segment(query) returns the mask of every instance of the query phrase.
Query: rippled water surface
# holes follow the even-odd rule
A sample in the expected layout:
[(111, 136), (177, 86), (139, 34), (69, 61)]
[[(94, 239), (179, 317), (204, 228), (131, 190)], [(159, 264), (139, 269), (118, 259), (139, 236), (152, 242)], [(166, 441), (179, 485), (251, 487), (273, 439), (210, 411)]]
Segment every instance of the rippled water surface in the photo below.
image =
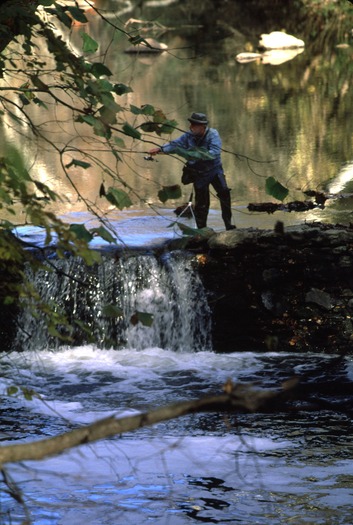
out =
[[(260, 414), (199, 414), (164, 423), (73, 450), (55, 458), (9, 466), (7, 471), (21, 487), (32, 522), (38, 525), (81, 524), (84, 520), (89, 524), (134, 523), (184, 524), (193, 522), (259, 524), (350, 524), (353, 498), (352, 422), (349, 416), (328, 410), (313, 411), (304, 405), (292, 413)], [(221, 392), (223, 383), (230, 377), (235, 381), (250, 381), (265, 387), (273, 387), (294, 374), (306, 374), (308, 383), (340, 378), (348, 382), (352, 377), (352, 364), (347, 360), (330, 372), (332, 357), (321, 355), (293, 355), (238, 353), (219, 355), (209, 352), (175, 352), (158, 348), (119, 350), (99, 350), (91, 346), (12, 355), (2, 365), (3, 387), (13, 382), (12, 370), (17, 369), (16, 381), (34, 387), (42, 398), (29, 401), (13, 398), (7, 401), (3, 412), (4, 424), (2, 438), (4, 443), (9, 434), (15, 440), (40, 439), (113, 414), (119, 417), (129, 415), (171, 402)], [(3, 523), (21, 524), (25, 516), (20, 506), (2, 493)]]

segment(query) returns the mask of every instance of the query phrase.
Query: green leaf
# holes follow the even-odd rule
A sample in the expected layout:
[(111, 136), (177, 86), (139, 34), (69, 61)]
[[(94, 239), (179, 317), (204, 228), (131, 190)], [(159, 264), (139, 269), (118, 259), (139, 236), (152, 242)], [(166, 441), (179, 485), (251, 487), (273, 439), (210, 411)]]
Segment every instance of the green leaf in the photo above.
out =
[(69, 6), (65, 9), (69, 12), (73, 19), (81, 23), (87, 23), (88, 21), (85, 15), (83, 10), (81, 8), (73, 6)]
[(176, 128), (178, 124), (179, 123), (175, 120), (170, 120), (172, 121), (167, 121), (161, 125), (158, 131), (157, 132), (159, 135), (164, 134), (171, 134)]
[(142, 114), (151, 116), (155, 115), (156, 111), (154, 107), (155, 106), (153, 106), (149, 104), (146, 104), (141, 106), (141, 110)]
[(74, 319), (74, 324), (80, 328), (88, 337), (88, 340), (93, 342), (94, 340), (94, 338), (92, 336), (92, 330), (90, 326), (78, 319)]
[(122, 127), (123, 130), (125, 134), (134, 138), (139, 139), (141, 138), (141, 133), (129, 124), (127, 123), (125, 123)]
[(15, 386), (11, 386), (6, 389), (7, 395), (11, 396), (17, 394), (19, 390), (19, 388)]
[(31, 389), (26, 387), (21, 387), (21, 389), (25, 399), (28, 401), (32, 401), (33, 399), (33, 397), (38, 397), (34, 390)]
[(91, 54), (95, 53), (98, 50), (99, 46), (97, 42), (86, 33), (82, 32), (81, 36), (83, 40), (83, 45), (82, 49), (84, 53)]
[(164, 203), (165, 202), (170, 199), (176, 199), (180, 198), (182, 194), (180, 185), (173, 185), (171, 186), (163, 186), (163, 187), (158, 193), (159, 200)]
[(130, 321), (135, 327), (139, 321), (143, 326), (151, 327), (153, 323), (154, 318), (153, 314), (142, 312), (137, 311), (131, 316)]
[(118, 95), (122, 95), (128, 93), (133, 92), (133, 90), (131, 87), (121, 83), (119, 83), (114, 85), (114, 92)]
[(134, 105), (131, 104), (130, 107), (131, 114), (132, 113), (136, 115), (144, 115), (153, 116), (156, 114), (156, 110), (155, 109), (152, 105), (146, 104), (140, 107), (138, 107)]
[(102, 120), (105, 125), (112, 125), (116, 124), (117, 121), (116, 116), (116, 111), (113, 110), (109, 107), (103, 106), (99, 109), (99, 113)]
[(106, 198), (109, 202), (115, 206), (120, 209), (131, 206), (133, 204), (132, 203), (129, 197), (126, 192), (117, 189), (112, 187), (109, 187), (107, 192), (106, 193)]
[(156, 132), (158, 133), (160, 129), (160, 125), (159, 124), (154, 122), (149, 121), (141, 124), (140, 128), (145, 132), (149, 133)]
[(95, 228), (91, 230), (91, 234), (92, 233), (99, 236), (106, 241), (110, 243), (115, 243), (115, 239), (108, 230), (101, 226), (99, 228)]
[(273, 177), (268, 177), (266, 180), (266, 184), (265, 188), (267, 194), (281, 201), (283, 201), (287, 196), (289, 192), (289, 190), (280, 183)]
[(84, 169), (91, 167), (91, 164), (77, 159), (72, 159), (71, 162), (65, 165), (65, 168), (68, 169), (73, 166), (78, 167), (80, 167)]
[(37, 97), (34, 97), (33, 100), (34, 103), (43, 108), (47, 110), (48, 110), (48, 106), (41, 100)]
[(123, 317), (123, 309), (115, 305), (109, 304), (105, 305), (104, 305), (102, 309), (102, 313), (104, 317), (113, 318), (119, 318)]
[(26, 168), (24, 164), (23, 157), (19, 150), (15, 146), (6, 145), (6, 151), (7, 157), (17, 176), (26, 181), (31, 181), (31, 179)]
[(101, 63), (94, 63), (91, 68), (91, 72), (97, 79), (103, 76), (112, 76), (112, 73), (108, 67)]
[(25, 96), (25, 94), (20, 93), (19, 96), (20, 99), (23, 104), (24, 105), (28, 105), (30, 104), (30, 100)]
[(139, 35), (137, 34), (138, 35), (130, 36), (129, 38), (129, 42), (134, 45), (138, 45), (146, 41), (145, 40), (145, 39)]
[(179, 228), (183, 233), (184, 235), (189, 236), (199, 236), (207, 238), (209, 237), (209, 231), (206, 230), (206, 231), (202, 229), (192, 228), (181, 222), (174, 222), (168, 227), (171, 227), (175, 225), (179, 227)]
[(117, 146), (121, 148), (126, 148), (125, 143), (123, 139), (119, 137), (114, 137), (114, 142)]
[(71, 224), (69, 230), (74, 233), (79, 240), (82, 240), (88, 243), (92, 240), (93, 236), (91, 232), (89, 232), (83, 224)]

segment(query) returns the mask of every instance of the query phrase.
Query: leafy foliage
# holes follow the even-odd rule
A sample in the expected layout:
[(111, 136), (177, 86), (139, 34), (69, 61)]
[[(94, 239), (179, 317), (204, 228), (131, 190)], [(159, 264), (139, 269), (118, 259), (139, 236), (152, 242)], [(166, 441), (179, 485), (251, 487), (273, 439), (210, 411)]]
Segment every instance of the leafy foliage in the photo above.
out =
[[(41, 0), (24, 3), (18, 0), (0, 5), (0, 13), (6, 22), (0, 26), (0, 77), (6, 79), (10, 91), (0, 90), (0, 114), (12, 122), (13, 129), (21, 130), (23, 124), (33, 131), (32, 137), (46, 143), (60, 159), (64, 172), (70, 181), (73, 170), (88, 171), (102, 167), (99, 157), (65, 144), (60, 150), (31, 116), (31, 106), (39, 106), (45, 114), (54, 105), (70, 110), (74, 124), (92, 130), (99, 147), (110, 151), (115, 162), (121, 162), (121, 149), (126, 147), (123, 138), (135, 141), (144, 141), (143, 133), (171, 134), (178, 122), (168, 119), (160, 109), (148, 104), (139, 107), (131, 105), (128, 113), (119, 99), (132, 91), (131, 87), (112, 80), (112, 72), (98, 56), (100, 45), (84, 28), (80, 32), (82, 48), (80, 53), (70, 47), (60, 29), (61, 25), (70, 29), (74, 23), (87, 24), (86, 12), (77, 4), (58, 3), (50, 0)], [(19, 300), (33, 306), (33, 315), (44, 314), (47, 318), (49, 333), (55, 337), (70, 339), (69, 323), (55, 305), (44, 304), (31, 283), (26, 281), (24, 269), (28, 263), (35, 272), (42, 264), (39, 258), (33, 256), (30, 244), (18, 239), (15, 232), (21, 216), (27, 224), (39, 227), (45, 232), (45, 244), (50, 246), (59, 258), (71, 255), (80, 257), (89, 265), (99, 263), (100, 255), (89, 247), (95, 235), (109, 243), (115, 243), (115, 236), (89, 201), (87, 208), (101, 224), (97, 227), (89, 228), (84, 224), (68, 224), (51, 212), (51, 205), (60, 202), (62, 197), (47, 184), (36, 178), (26, 166), (26, 160), (18, 149), (5, 144), (0, 162), (0, 208), (5, 219), (0, 221), (0, 271), (5, 278), (0, 289), (0, 301), (5, 305)], [(120, 210), (130, 206), (132, 189), (119, 177), (118, 172), (105, 165), (102, 171), (103, 180), (97, 196)], [(179, 187), (162, 187), (158, 195), (162, 202), (181, 196)], [(153, 318), (137, 311), (131, 322), (141, 322), (148, 325)], [(22, 64), (14, 59), (20, 46)], [(135, 44), (144, 40), (136, 34), (133, 38)], [(46, 46), (49, 53), (38, 53), (38, 49)], [(19, 76), (20, 82), (13, 82), (11, 78)], [(129, 123), (129, 115), (133, 117), (134, 124)], [(116, 25), (116, 31), (126, 32)], [(111, 183), (105, 183), (107, 176)]]

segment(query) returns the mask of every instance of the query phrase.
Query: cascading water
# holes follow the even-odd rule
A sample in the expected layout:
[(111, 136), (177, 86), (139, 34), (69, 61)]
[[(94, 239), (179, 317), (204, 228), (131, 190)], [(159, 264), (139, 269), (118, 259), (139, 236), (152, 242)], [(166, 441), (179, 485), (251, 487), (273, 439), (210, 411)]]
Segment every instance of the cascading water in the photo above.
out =
[[(188, 525), (196, 522), (277, 525), (296, 523), (322, 523), (351, 524), (353, 449), (345, 437), (352, 434), (352, 418), (337, 411), (320, 410), (307, 413), (305, 404), (291, 415), (283, 412), (194, 414), (74, 448), (57, 457), (4, 465), (8, 476), (21, 490), (21, 499), (15, 499), (4, 481), (0, 479), (0, 525), (67, 525), (81, 525), (83, 521), (93, 525), (129, 524)], [(54, 262), (58, 271), (43, 271), (35, 277), (44, 301), (57, 304), (77, 327), (70, 346), (54, 347), (43, 321), (26, 311), (20, 321), (24, 329), (16, 344), (24, 351), (5, 354), (0, 361), (0, 391), (2, 395), (1, 443), (46, 439), (110, 416), (121, 418), (181, 400), (189, 400), (222, 392), (223, 385), (230, 379), (235, 383), (253, 383), (271, 389), (295, 375), (305, 375), (312, 384), (323, 384), (329, 370), (334, 380), (349, 383), (353, 376), (353, 362), (349, 357), (337, 365), (335, 356), (239, 352), (221, 354), (210, 349), (210, 314), (205, 294), (192, 260), (185, 253), (176, 252), (159, 258), (147, 254), (117, 259), (105, 257), (101, 265), (86, 268), (78, 258)], [(151, 327), (129, 322), (137, 311), (153, 314), (153, 323)], [(102, 316), (102, 306), (112, 304), (123, 313), (119, 319)], [(94, 339), (88, 343), (88, 334), (76, 323), (83, 321)], [(336, 403), (335, 392), (329, 399), (325, 390), (323, 402)], [(26, 342), (23, 333), (32, 335)]]
[[(158, 259), (152, 255), (140, 255), (120, 258), (104, 257), (102, 263), (93, 267), (86, 267), (79, 258), (71, 258), (55, 261), (56, 270), (41, 271), (33, 277), (35, 285), (44, 301), (56, 306), (57, 310), (64, 312), (75, 329), (70, 335), (74, 344), (93, 342), (101, 347), (149, 348), (156, 347), (177, 351), (186, 350), (211, 350), (210, 325), (210, 314), (205, 292), (191, 259), (181, 252), (174, 252)], [(48, 333), (43, 319), (34, 318), (29, 309), (23, 313), (19, 323), (22, 328), (19, 332), (16, 343), (16, 348), (43, 348), (54, 343)], [(103, 313), (106, 305), (114, 305), (122, 315), (117, 317), (108, 316)], [(136, 319), (136, 312), (149, 315), (152, 320), (151, 326), (144, 325)], [(83, 323), (89, 328), (84, 330)]]

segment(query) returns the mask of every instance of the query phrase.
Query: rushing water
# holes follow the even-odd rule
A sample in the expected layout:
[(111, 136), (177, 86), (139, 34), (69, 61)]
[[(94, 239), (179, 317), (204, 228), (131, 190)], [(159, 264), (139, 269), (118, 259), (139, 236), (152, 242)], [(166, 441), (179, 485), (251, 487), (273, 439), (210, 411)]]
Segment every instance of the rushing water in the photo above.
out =
[[(21, 488), (32, 523), (39, 525), (135, 523), (152, 523), (178, 525), (201, 522), (275, 525), (291, 523), (302, 524), (351, 524), (353, 488), (352, 467), (351, 418), (330, 411), (308, 412), (303, 408), (291, 414), (206, 414), (190, 416), (70, 451), (53, 459), (8, 466), (8, 472)], [(319, 381), (324, 366), (329, 366), (332, 357), (323, 356), (236, 353), (219, 356), (211, 352), (177, 352), (161, 348), (102, 350), (89, 346), (13, 355), (2, 361), (3, 384), (11, 384), (9, 370), (16, 369), (16, 383), (33, 387), (42, 398), (25, 402), (20, 399), (7, 399), (3, 408), (3, 441), (10, 432), (12, 439), (29, 440), (48, 437), (78, 424), (85, 424), (109, 415), (120, 417), (173, 401), (219, 392), (229, 376), (235, 381), (256, 381), (265, 386), (273, 386), (294, 373), (310, 372), (314, 381)], [(2, 523), (19, 525), (25, 517), (20, 505), (2, 492)], [(346, 362), (341, 373), (343, 378), (352, 373), (352, 364)]]
[[(36, 335), (30, 343), (22, 340), (22, 352), (14, 352), (1, 358), (1, 391), (14, 386), (36, 392), (28, 401), (23, 395), (5, 396), (2, 401), (2, 444), (47, 438), (108, 416), (123, 417), (173, 402), (221, 393), (226, 380), (250, 383), (266, 388), (278, 387), (283, 381), (295, 375), (302, 377), (305, 384), (315, 384), (318, 393), (311, 400), (294, 404), (292, 412), (249, 414), (196, 414), (80, 447), (53, 458), (6, 466), (7, 475), (21, 490), (24, 505), (13, 499), (1, 485), (1, 525), (23, 525), (27, 520), (35, 525), (136, 524), (184, 525), (197, 522), (275, 525), (295, 524), (351, 524), (353, 490), (350, 398), (347, 394), (340, 397), (323, 387), (328, 384), (350, 385), (353, 380), (353, 363), (349, 358), (339, 361), (333, 356), (314, 354), (239, 353), (215, 354), (209, 346), (204, 291), (187, 257), (177, 254), (160, 263), (148, 254), (116, 261), (108, 259), (98, 273), (93, 275), (73, 260), (60, 264), (65, 274), (41, 274), (42, 292), (50, 299), (69, 303), (76, 314), (86, 320), (97, 315), (96, 306), (103, 301), (118, 298), (127, 318), (139, 306), (153, 308), (154, 323), (153, 327), (120, 325), (107, 327), (103, 319), (98, 320), (110, 338), (116, 337), (116, 344), (108, 348), (82, 343), (78, 346), (53, 348), (39, 323), (29, 316), (20, 320), (25, 331)], [(77, 294), (77, 282), (85, 279), (89, 286), (86, 293)], [(65, 275), (69, 270), (78, 280), (69, 283)], [(326, 410), (315, 406), (317, 401), (327, 404)], [(119, 331), (124, 333), (125, 345), (117, 335)]]

